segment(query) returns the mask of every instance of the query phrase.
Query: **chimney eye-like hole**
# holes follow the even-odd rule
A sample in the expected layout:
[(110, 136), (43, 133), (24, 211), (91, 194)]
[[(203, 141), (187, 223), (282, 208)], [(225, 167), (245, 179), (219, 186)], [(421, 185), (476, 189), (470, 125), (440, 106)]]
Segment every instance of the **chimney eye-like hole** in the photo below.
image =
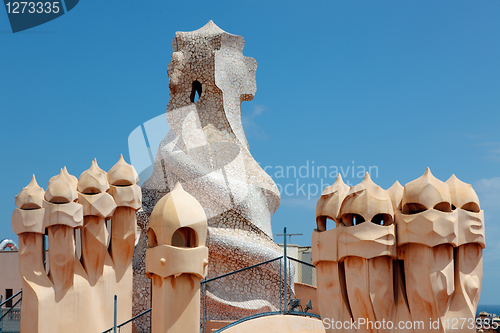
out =
[(403, 210), (402, 213), (405, 214), (416, 214), (427, 210), (427, 207), (419, 203), (408, 203), (403, 206)]
[(51, 198), (52, 199), (48, 202), (55, 204), (63, 204), (70, 203), (70, 200), (65, 197), (59, 196), (58, 196)]
[(191, 228), (187, 227), (182, 227), (178, 229), (177, 229), (172, 236), (172, 243), (171, 241), (172, 246), (179, 247), (186, 247), (190, 248), (197, 247), (198, 245), (198, 241), (196, 232)]
[(450, 212), (452, 211), (451, 206), (452, 205), (448, 202), (441, 202), (437, 204), (433, 207), (433, 209), (444, 212)]
[(365, 220), (362, 216), (358, 214), (354, 214), (348, 213), (349, 214), (344, 214), (342, 217), (342, 224), (345, 226), (353, 226), (358, 225), (364, 222), (365, 222)]
[(195, 80), (192, 84), (192, 91), (190, 97), (191, 102), (194, 103), (199, 100), (200, 96), (201, 98), (202, 90), (202, 85), (199, 81)]
[(150, 248), (158, 246), (158, 243), (156, 235), (153, 229), (149, 228), (147, 234), (148, 241), (148, 245)]
[(95, 187), (87, 187), (89, 188), (85, 188), (82, 192), (81, 190), (81, 193), (89, 195), (93, 195), (101, 193), (100, 189), (99, 189)]
[(480, 212), (480, 208), (478, 204), (474, 202), (471, 202), (464, 204), (461, 208), (464, 210), (471, 212), (478, 213)]
[(380, 213), (381, 214), (376, 214), (372, 219), (372, 223), (379, 225), (387, 226), (393, 224), (393, 219), (391, 215), (390, 214), (386, 214)]
[(317, 218), (317, 230), (321, 232), (322, 231), (326, 231), (327, 225), (327, 220), (326, 216), (320, 216), (318, 217)]
[[(321, 232), (321, 231), (325, 231), (329, 230), (328, 227), (329, 225), (331, 229), (336, 228), (336, 222), (332, 219), (326, 216), (318, 216), (317, 219), (317, 230)], [(329, 222), (328, 224), (328, 220), (330, 220)]]

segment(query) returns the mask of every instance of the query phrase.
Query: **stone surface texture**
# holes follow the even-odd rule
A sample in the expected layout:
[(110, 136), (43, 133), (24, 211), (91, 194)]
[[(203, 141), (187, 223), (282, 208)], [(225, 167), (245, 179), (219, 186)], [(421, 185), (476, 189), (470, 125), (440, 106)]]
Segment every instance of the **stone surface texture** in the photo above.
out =
[[(317, 266), (319, 307), (322, 317), (345, 321), (393, 322), (395, 328), (400, 322), (422, 322), (424, 327), (396, 331), (415, 332), (420, 330), (428, 332), (475, 332), (475, 315), (480, 293), (482, 276), (482, 250), (484, 246), (484, 219), (477, 196), (472, 187), (453, 176), (446, 182), (438, 181), (427, 168), (423, 176), (403, 186), (397, 182), (389, 190), (384, 190), (373, 183), (368, 174), (362, 182), (348, 190), (340, 176), (332, 186), (325, 189), (317, 205), (317, 229), (313, 232), (312, 243), (313, 263)], [(325, 330), (329, 332), (393, 332), (389, 325), (379, 328), (372, 325), (359, 325), (357, 329)], [(327, 230), (327, 219), (334, 220), (334, 229)]]
[[(153, 174), (142, 186), (143, 206), (138, 215), (138, 223), (142, 230), (140, 239), (134, 258), (135, 314), (145, 310), (148, 305), (149, 281), (144, 278), (147, 221), (156, 203), (178, 183), (200, 203), (204, 210), (208, 221), (207, 245), (209, 249), (209, 262), (208, 277), (213, 277), (280, 256), (283, 252), (274, 242), (272, 237), (271, 218), (280, 202), (279, 191), (271, 178), (259, 165), (251, 155), (241, 122), (241, 102), (252, 100), (256, 91), (255, 75), (257, 64), (253, 58), (243, 56), (244, 38), (224, 32), (211, 21), (203, 27), (193, 32), (177, 32), (174, 37), (172, 59), (168, 66), (170, 98), (166, 114), (170, 130), (161, 143), (156, 156)], [(248, 295), (239, 292), (231, 286), (208, 291), (213, 302), (221, 302), (227, 305), (248, 300)], [(251, 298), (268, 299), (269, 286), (260, 285), (260, 281), (253, 281)], [(279, 293), (280, 273), (265, 272), (275, 283), (275, 292)], [(278, 293), (274, 299), (279, 299)]]
[[(16, 208), (12, 217), (12, 228), (19, 236), (19, 263), (23, 287), (23, 302), (21, 310), (21, 333), (101, 332), (113, 327), (114, 295), (118, 296), (117, 319), (120, 323), (132, 317), (132, 260), (136, 231), (136, 212), (141, 206), (141, 194), (135, 169), (121, 158), (108, 174), (97, 166), (97, 161), (93, 161), (90, 168), (77, 178), (69, 174), (65, 168), (50, 180), (46, 191), (39, 187), (34, 177), (29, 185), (22, 190), (16, 198)], [(48, 266), (44, 266), (44, 234), (48, 234)]]

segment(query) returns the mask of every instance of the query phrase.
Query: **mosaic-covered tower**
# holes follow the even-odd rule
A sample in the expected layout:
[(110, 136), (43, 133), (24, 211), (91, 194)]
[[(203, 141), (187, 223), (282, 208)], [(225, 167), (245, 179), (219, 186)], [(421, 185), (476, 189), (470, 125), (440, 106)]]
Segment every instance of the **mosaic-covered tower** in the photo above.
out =
[[(167, 119), (171, 129), (159, 146), (152, 175), (143, 185), (143, 209), (138, 219), (143, 232), (135, 260), (137, 295), (147, 293), (147, 280), (140, 286), (144, 273), (144, 250), (147, 245), (145, 238), (149, 217), (158, 200), (171, 191), (177, 182), (202, 205), (208, 220), (209, 278), (280, 256), (282, 252), (272, 238), (271, 217), (279, 205), (280, 197), (276, 184), (251, 155), (241, 121), (241, 102), (252, 100), (256, 91), (255, 75), (257, 66), (255, 59), (243, 56), (244, 38), (224, 32), (211, 21), (200, 29), (190, 32), (177, 32), (173, 40), (173, 55), (168, 68), (170, 99), (167, 109)], [(232, 293), (226, 293), (227, 288), (219, 288), (213, 291), (215, 300), (245, 302), (235, 285), (230, 287)], [(265, 291), (256, 280), (252, 295), (257, 298)], [(142, 309), (147, 307), (144, 297), (137, 296), (137, 303), (144, 302)], [(272, 279), (273, 271), (264, 273)], [(279, 271), (274, 278), (278, 284)]]

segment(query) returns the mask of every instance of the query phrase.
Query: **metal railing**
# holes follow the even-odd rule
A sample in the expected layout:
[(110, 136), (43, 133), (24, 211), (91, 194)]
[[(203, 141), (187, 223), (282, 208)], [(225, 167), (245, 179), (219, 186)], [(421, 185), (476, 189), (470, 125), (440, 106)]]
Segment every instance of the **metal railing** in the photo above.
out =
[(0, 333), (19, 333), (20, 331), (21, 308), (22, 300), (22, 290), (15, 294), (4, 301), (0, 301)]
[(284, 314), (308, 316), (320, 318), (317, 307), (316, 282), (316, 274), (314, 265), (289, 257), (285, 261), (283, 256), (213, 278), (202, 281), (201, 286), (201, 333), (219, 332), (248, 320), (263, 316)]
[[(149, 321), (151, 316), (150, 311), (151, 313), (151, 308), (147, 310), (146, 310), (130, 319), (116, 326), (116, 332), (119, 333), (135, 333), (139, 332), (137, 328), (134, 323), (137, 319), (143, 316), (145, 316), (149, 317)], [(114, 328), (111, 328), (107, 330), (102, 333), (107, 333), (114, 332)]]

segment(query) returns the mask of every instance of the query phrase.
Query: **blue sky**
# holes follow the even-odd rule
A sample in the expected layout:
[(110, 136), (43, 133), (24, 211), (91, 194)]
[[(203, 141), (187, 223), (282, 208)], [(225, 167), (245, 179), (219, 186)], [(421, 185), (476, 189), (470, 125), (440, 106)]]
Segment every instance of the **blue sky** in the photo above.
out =
[[(281, 186), (304, 184), (304, 192), (289, 189), (273, 219), (273, 231), (280, 234), (286, 225), (289, 232), (305, 234), (291, 238), (294, 243), (309, 245), (312, 231), (315, 227), (314, 210), (318, 194), (312, 195), (316, 186), (332, 183), (335, 179), (311, 177), (312, 164), (345, 171), (355, 169), (346, 179), (352, 184), (360, 182), (358, 171), (372, 167), (372, 179), (385, 189), (397, 180), (403, 184), (421, 176), (428, 165), (436, 177), (444, 181), (454, 173), (462, 180), (474, 185), (485, 211), (487, 244), (484, 254), (484, 272), (482, 304), (500, 304), (496, 282), (499, 278), (500, 228), (500, 7), (499, 1), (295, 1), (139, 2), (112, 1), (100, 2), (82, 0), (71, 12), (41, 26), (13, 35), (4, 9), (0, 9), (0, 107), (3, 125), (0, 134), (2, 153), (1, 169), (3, 188), (1, 192), (0, 238), (17, 238), (9, 227), (15, 196), (28, 183), (34, 172), (42, 188), (64, 166), (78, 177), (96, 157), (102, 169), (109, 170), (122, 152), (128, 161), (128, 136), (139, 125), (165, 112), (169, 97), (166, 69), (172, 53), (171, 42), (175, 32), (196, 30), (212, 19), (221, 29), (246, 37), (244, 54), (258, 60), (257, 93), (254, 100), (242, 104), (242, 118), (253, 156)], [(275, 173), (279, 168), (308, 166), (309, 177), (278, 178)]]

